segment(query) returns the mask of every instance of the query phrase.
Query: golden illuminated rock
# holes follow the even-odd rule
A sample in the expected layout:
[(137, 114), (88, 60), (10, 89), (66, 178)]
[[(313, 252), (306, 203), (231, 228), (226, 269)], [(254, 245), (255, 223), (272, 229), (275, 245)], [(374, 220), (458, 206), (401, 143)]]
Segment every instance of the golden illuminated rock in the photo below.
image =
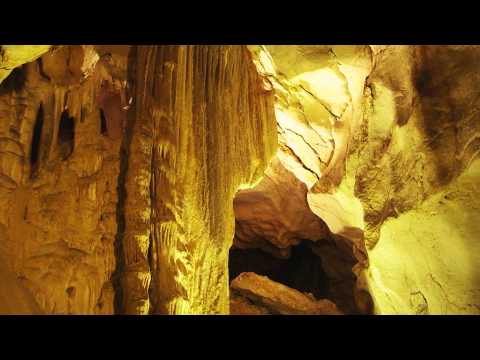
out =
[(32, 61), (39, 57), (50, 49), (52, 47), (49, 45), (2, 45), (0, 48), (0, 83), (9, 75), (12, 70), (21, 65)]
[[(149, 47), (107, 46), (63, 46), (17, 69), (0, 86), (0, 239), (2, 258), (8, 259), (2, 272), (2, 292), (22, 286), (31, 293), (42, 312), (59, 314), (164, 313), (228, 313), (228, 252), (234, 233), (233, 197), (236, 191), (258, 182), (277, 146), (272, 96), (264, 87), (246, 48), (225, 46), (153, 46)], [(6, 306), (4, 312), (29, 312), (20, 301), (17, 308)], [(16, 277), (18, 285), (8, 280)]]
[(475, 162), (480, 149), (478, 137), (480, 123), (476, 119), (478, 103), (478, 58), (480, 50), (477, 46), (390, 46), (378, 53), (376, 70), (370, 75), (366, 123), (356, 157), (357, 193), (365, 210), (367, 244), (371, 247), (368, 283), (375, 301), (377, 313), (460, 314), (479, 314), (478, 282), (474, 280), (479, 277), (478, 260), (475, 256), (477, 227), (480, 217), (477, 207), (477, 184), (479, 180), (478, 166)]
[(243, 248), (253, 247), (262, 248), (266, 251), (273, 252), (276, 256), (288, 255), (289, 247), (297, 244), (302, 240), (318, 241), (326, 237), (328, 230), (322, 220), (313, 214), (307, 204), (307, 188), (304, 183), (297, 179), (291, 172), (284, 168), (281, 162), (276, 157), (265, 172), (265, 176), (255, 188), (247, 190), (239, 191), (236, 195), (233, 203), (235, 212), (236, 224), (234, 244), (238, 247)]
[[(264, 276), (260, 276), (254, 273), (247, 272), (241, 274), (231, 282), (231, 289), (238, 295), (250, 300), (262, 309), (265, 308), (272, 314), (291, 315), (340, 315), (342, 314), (331, 301), (323, 299), (317, 301), (312, 295), (304, 294), (296, 290), (275, 282)], [(243, 310), (247, 315), (254, 311), (251, 306), (247, 309)], [(242, 311), (242, 309), (237, 306), (237, 311)], [(236, 302), (240, 301), (235, 299)]]
[[(372, 55), (369, 46), (270, 46), (260, 47), (250, 46), (257, 68), (270, 82), (275, 92), (275, 106), (279, 137), (279, 148), (276, 159), (286, 170), (277, 174), (274, 168), (267, 170), (265, 179), (257, 188), (238, 194), (234, 202), (237, 214), (236, 244), (241, 247), (256, 245), (274, 254), (288, 256), (284, 249), (306, 239), (316, 241), (330, 237), (334, 240), (327, 248), (329, 253), (335, 253), (334, 258), (356, 258), (358, 265), (352, 264), (350, 270), (358, 276), (367, 265), (366, 252), (363, 235), (364, 222), (362, 204), (354, 193), (355, 179), (345, 177), (345, 163), (350, 142), (362, 123), (364, 106), (363, 95), (365, 80), (372, 68)], [(338, 272), (329, 267), (333, 284), (338, 282)], [(284, 199), (275, 201), (282, 206), (267, 206), (275, 198)], [(346, 275), (345, 283), (350, 283), (350, 275)], [(340, 272), (344, 272), (347, 265), (342, 264)], [(298, 182), (303, 182), (306, 187), (299, 186)], [(306, 224), (320, 224), (315, 227)], [(339, 262), (348, 264), (349, 260)]]
[[(338, 244), (349, 242), (359, 263), (353, 269), (357, 277), (356, 304), (365, 311), (373, 307), (371, 296), (377, 313), (478, 313), (477, 285), (474, 280), (476, 269), (467, 265), (461, 271), (455, 264), (476, 262), (460, 256), (457, 263), (450, 262), (452, 254), (440, 244), (450, 241), (452, 249), (465, 247), (472, 227), (479, 219), (474, 209), (475, 199), (467, 206), (456, 199), (460, 217), (442, 218), (444, 222), (458, 228), (458, 235), (452, 236), (438, 221), (426, 227), (424, 239), (411, 243), (399, 229), (411, 227), (409, 213), (423, 215), (422, 205), (432, 197), (445, 191), (445, 187), (461, 174), (468, 174), (469, 166), (479, 153), (477, 107), (478, 62), (474, 61), (480, 50), (477, 46), (382, 46), (369, 47), (353, 46), (280, 46), (250, 47), (255, 56), (257, 69), (268, 78), (276, 93), (276, 109), (280, 148), (276, 158), (309, 188), (306, 197), (310, 210), (326, 224)], [(437, 268), (439, 285), (429, 285), (428, 264), (436, 264), (443, 257), (444, 270)], [(321, 142), (310, 135), (312, 129), (327, 143), (333, 144), (320, 152), (318, 146)], [(292, 192), (291, 185), (275, 187), (275, 193)], [(289, 234), (292, 243), (301, 236), (298, 231)], [(422, 257), (418, 259), (404, 255), (405, 250)], [(238, 238), (246, 238), (241, 225)], [(423, 303), (439, 304), (428, 309)], [(470, 216), (472, 223), (459, 220)], [(422, 246), (429, 246), (429, 250), (421, 251)], [(263, 214), (261, 219), (275, 216)], [(258, 231), (252, 238), (261, 237)], [(369, 248), (370, 262), (365, 247)], [(290, 198), (302, 195), (298, 192)]]
[[(480, 124), (477, 119), (480, 85), (479, 46), (314, 45), (218, 46), (3, 45), (0, 49), (0, 296), (0, 313), (93, 314), (218, 314), (337, 313), (337, 307), (346, 313), (409, 314), (480, 314), (478, 241)], [(275, 261), (293, 261), (293, 249), (307, 248), (304, 264), (317, 261), (328, 281), (327, 297), (320, 302), (288, 286), (247, 271), (229, 283), (229, 250), (262, 250)]]
[(480, 161), (475, 160), (467, 170), (450, 184), (439, 192), (431, 196), (416, 208), (401, 214), (396, 218), (389, 219), (382, 225), (378, 243), (370, 252), (370, 267), (368, 271), (369, 282), (376, 307), (376, 312), (380, 314), (478, 314), (480, 310), (480, 293), (478, 280), (480, 275), (478, 267), (480, 260), (480, 244), (476, 241), (480, 228), (480, 206), (477, 201), (480, 191)]
[(123, 241), (125, 268), (123, 277), (124, 305), (127, 313), (140, 313), (155, 312), (174, 314), (228, 313), (228, 253), (234, 233), (233, 197), (238, 189), (247, 188), (259, 181), (276, 149), (276, 138), (272, 94), (265, 90), (247, 49), (240, 46), (162, 46), (137, 48), (136, 99), (128, 151), (131, 156), (128, 160), (125, 183), (125, 226)]
[[(113, 313), (114, 290), (110, 279), (115, 268), (114, 242), (117, 231), (116, 216), (120, 142), (107, 132), (102, 132), (101, 104), (98, 99), (104, 91), (101, 86), (112, 82), (104, 61), (99, 61), (91, 47), (63, 47), (45, 55), (39, 60), (25, 64), (1, 83), (0, 108), (1, 120), (0, 184), (0, 239), (3, 258), (8, 259), (6, 266), (32, 295), (42, 312), (60, 314)], [(105, 121), (107, 127), (124, 126), (124, 116), (120, 110), (116, 116), (109, 114)], [(79, 73), (75, 81), (67, 76), (68, 72)]]

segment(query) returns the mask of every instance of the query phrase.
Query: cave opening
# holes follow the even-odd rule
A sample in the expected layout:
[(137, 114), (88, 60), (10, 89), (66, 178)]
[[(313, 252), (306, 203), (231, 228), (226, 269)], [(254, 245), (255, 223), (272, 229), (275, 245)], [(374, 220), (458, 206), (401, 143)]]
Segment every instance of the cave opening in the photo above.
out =
[(31, 146), (30, 156), (31, 174), (32, 179), (36, 175), (38, 168), (41, 140), (43, 126), (44, 120), (44, 115), (43, 104), (40, 104), (37, 113), (34, 125)]
[(61, 115), (58, 134), (58, 145), (61, 156), (64, 161), (73, 153), (74, 148), (75, 126), (75, 122), (74, 118), (70, 116), (68, 110), (64, 110)]
[(259, 275), (267, 276), (269, 279), (304, 293), (313, 295), (317, 299), (327, 298), (329, 294), (329, 280), (322, 266), (321, 258), (314, 254), (306, 241), (302, 241), (299, 245), (292, 246), (290, 250), (290, 256), (287, 258), (278, 258), (260, 249), (255, 248), (249, 249), (231, 248), (229, 256), (229, 276), (231, 281), (244, 272), (253, 272)]
[[(362, 314), (356, 303), (355, 297), (356, 277), (352, 271), (356, 261), (352, 254), (340, 248), (333, 239), (324, 239), (316, 242), (304, 240), (297, 245), (290, 247), (288, 256), (282, 257), (275, 256), (271, 253), (258, 248), (251, 248), (243, 249), (233, 246), (229, 253), (229, 276), (230, 284), (243, 273), (254, 273), (298, 291), (308, 296), (313, 296), (317, 301), (325, 299), (333, 302), (344, 314)], [(233, 294), (238, 293), (233, 290)]]

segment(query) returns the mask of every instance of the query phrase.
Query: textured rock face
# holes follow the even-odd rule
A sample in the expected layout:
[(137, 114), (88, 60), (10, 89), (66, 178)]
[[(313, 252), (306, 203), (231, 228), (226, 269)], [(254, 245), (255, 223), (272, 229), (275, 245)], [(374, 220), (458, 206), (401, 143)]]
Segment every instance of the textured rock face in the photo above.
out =
[[(234, 230), (232, 200), (236, 191), (258, 181), (276, 147), (272, 95), (264, 89), (246, 48), (225, 46), (160, 46), (142, 47), (116, 46), (63, 46), (19, 68), (1, 83), (0, 97), (0, 252), (4, 261), (0, 272), (2, 291), (12, 291), (14, 299), (29, 293), (33, 299), (11, 307), (12, 301), (1, 310), (8, 312), (73, 314), (112, 313), (228, 313), (227, 256)], [(22, 55), (24, 61), (33, 60)]]
[(354, 297), (356, 278), (367, 265), (366, 252), (363, 236), (363, 211), (361, 202), (354, 196), (354, 181), (345, 181), (345, 161), (349, 144), (353, 135), (362, 124), (364, 107), (363, 96), (365, 80), (372, 67), (372, 55), (369, 46), (268, 46), (250, 48), (255, 57), (257, 68), (267, 78), (275, 92), (275, 106), (280, 148), (266, 173), (265, 179), (254, 189), (238, 193), (234, 202), (237, 224), (234, 246), (242, 248), (258, 247), (278, 257), (288, 257), (291, 246), (306, 240), (315, 244), (315, 252), (326, 266), (325, 270), (329, 278), (332, 299), (342, 302), (348, 312), (355, 312)]
[[(287, 256), (286, 244), (294, 245), (304, 238), (315, 241), (315, 253), (319, 255), (330, 278), (342, 279), (351, 275), (341, 269), (328, 247), (319, 248), (325, 238), (332, 238), (343, 257), (353, 253), (358, 263), (352, 268), (357, 280), (355, 292), (356, 302), (361, 311), (381, 313), (478, 313), (478, 287), (476, 283), (478, 259), (463, 251), (476, 248), (474, 223), (478, 222), (475, 182), (479, 176), (472, 163), (479, 152), (477, 110), (478, 62), (474, 61), (480, 49), (473, 46), (267, 46), (252, 48), (258, 69), (268, 78), (276, 93), (276, 112), (280, 147), (276, 158), (289, 173), (268, 169), (269, 178), (257, 188), (238, 194), (236, 246), (241, 247), (259, 247), (273, 254)], [(312, 232), (305, 236), (306, 225), (291, 227), (292, 219), (281, 216), (289, 211), (310, 223), (314, 223), (315, 215), (329, 228), (327, 232), (312, 227)], [(278, 233), (282, 233), (289, 227), (288, 241), (279, 241)], [(255, 209), (249, 216), (246, 204)], [(295, 185), (300, 181), (305, 184), (306, 189)]]
[(266, 171), (264, 179), (253, 189), (240, 191), (235, 195), (234, 206), (236, 222), (235, 245), (240, 248), (247, 248), (251, 247), (260, 248), (273, 253), (273, 255), (281, 257), (288, 256), (290, 247), (297, 244), (302, 240), (318, 241), (327, 235), (328, 230), (323, 221), (311, 212), (308, 206), (306, 197), (307, 191), (306, 185), (297, 179), (291, 172), (284, 168), (279, 159), (275, 158)]
[[(116, 231), (115, 210), (117, 199), (116, 181), (119, 165), (119, 142), (107, 134), (101, 132), (100, 97), (103, 93), (102, 84), (107, 85), (113, 83), (102, 61), (97, 64), (98, 56), (91, 46), (62, 47), (45, 55), (38, 61), (25, 64), (2, 83), (0, 99), (0, 179), (0, 240), (3, 258), (7, 260), (6, 268), (16, 275), (17, 281), (29, 289), (43, 313), (113, 313), (113, 290), (110, 280), (115, 264), (113, 244)], [(108, 116), (108, 126), (122, 125), (122, 117)], [(71, 78), (70, 73), (77, 74), (76, 78)]]
[(480, 260), (478, 239), (480, 212), (480, 207), (478, 203), (480, 170), (480, 162), (476, 159), (468, 170), (440, 191), (431, 196), (419, 206), (396, 217), (388, 219), (382, 226), (378, 243), (370, 253), (369, 284), (376, 303), (376, 312), (382, 314), (478, 314), (480, 310), (479, 272), (478, 267)]
[(328, 300), (316, 300), (312, 295), (304, 294), (296, 290), (270, 280), (268, 277), (258, 275), (254, 273), (246, 272), (241, 274), (231, 282), (231, 288), (234, 295), (231, 305), (234, 314), (241, 314), (248, 315), (269, 313), (269, 314), (292, 315), (340, 315), (341, 313), (337, 308), (334, 303)]
[(32, 45), (28, 46), (18, 45), (2, 45), (0, 48), (0, 83), (8, 76), (13, 69), (26, 63), (34, 60), (43, 54), (52, 47), (49, 45)]
[(248, 298), (236, 295), (232, 290), (230, 296), (230, 315), (271, 315), (268, 309), (262, 306), (256, 305), (250, 300)]
[[(480, 49), (475, 46), (416, 46), (412, 47), (388, 47), (378, 52), (376, 60), (378, 64), (370, 77), (366, 122), (358, 143), (366, 144), (359, 147), (354, 163), (357, 170), (357, 196), (361, 199), (365, 212), (367, 245), (371, 246), (368, 278), (378, 313), (416, 313), (447, 314), (462, 313), (479, 314), (478, 270), (478, 260), (475, 256), (477, 245), (476, 226), (479, 218), (477, 200), (478, 167), (474, 162), (479, 150), (477, 109), (478, 105), (478, 62), (474, 60), (479, 54)], [(397, 73), (390, 70), (401, 64), (403, 69)]]
[(184, 314), (213, 313), (228, 313), (228, 253), (234, 233), (233, 197), (237, 190), (251, 186), (259, 181), (276, 148), (275, 126), (271, 93), (265, 90), (246, 48), (235, 46), (218, 47), (186, 46), (168, 47), (142, 47), (138, 49), (135, 122), (132, 126), (129, 161), (125, 183), (125, 228), (123, 237), (125, 269), (123, 278), (124, 304), (127, 313), (147, 313), (151, 302), (150, 312)]
[[(1, 46), (0, 57), (0, 295), (0, 313), (110, 314), (115, 313), (219, 314), (229, 312), (228, 255), (235, 229), (234, 251), (262, 251), (271, 259), (262, 263), (265, 272), (283, 271), (278, 261), (286, 261), (293, 274), (284, 282), (249, 273), (231, 283), (230, 312), (256, 314), (318, 312), (315, 301), (296, 287), (309, 264), (322, 264), (313, 272), (328, 283), (319, 298), (332, 300), (343, 312), (430, 314), (479, 314), (480, 303), (477, 229), (480, 217), (478, 202), (480, 127), (478, 120), (479, 46), (279, 46), (242, 46)], [(299, 267), (295, 253), (306, 247), (309, 260)], [(295, 309), (294, 301), (306, 306)], [(317, 282), (314, 275), (304, 281)]]

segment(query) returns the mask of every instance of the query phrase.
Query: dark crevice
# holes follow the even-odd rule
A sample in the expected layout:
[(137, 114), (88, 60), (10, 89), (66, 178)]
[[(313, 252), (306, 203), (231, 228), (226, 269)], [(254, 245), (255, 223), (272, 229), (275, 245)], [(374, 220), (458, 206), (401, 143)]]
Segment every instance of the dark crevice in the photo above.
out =
[[(122, 275), (125, 263), (125, 258), (123, 245), (123, 241), (125, 229), (125, 208), (126, 190), (125, 186), (128, 167), (129, 150), (132, 136), (131, 136), (135, 120), (135, 104), (129, 108), (127, 115), (127, 122), (124, 129), (122, 141), (120, 149), (120, 171), (118, 177), (117, 187), (118, 199), (116, 210), (117, 232), (115, 236), (114, 247), (115, 251), (116, 265), (111, 281), (114, 289), (114, 314), (120, 314), (124, 313), (123, 297)], [(128, 66), (128, 80), (131, 89), (134, 89), (136, 69), (135, 64), (137, 55), (136, 48), (134, 45), (129, 53)]]
[(105, 116), (104, 110), (100, 108), (99, 113), (100, 111), (100, 132), (102, 136), (108, 136), (107, 120)]
[(12, 91), (19, 92), (25, 87), (26, 82), (26, 78), (25, 65), (16, 68), (12, 70), (8, 77), (4, 79), (0, 86), (0, 95), (6, 94), (12, 92)]
[(40, 75), (45, 79), (49, 81), (51, 81), (51, 79), (44, 71), (43, 65), (43, 61), (41, 57), (37, 60), (38, 64), (38, 70)]
[(299, 245), (290, 247), (290, 257), (280, 259), (260, 249), (241, 249), (233, 247), (230, 251), (229, 258), (229, 276), (231, 281), (243, 272), (253, 272), (259, 275), (266, 276), (270, 279), (306, 294), (311, 294), (317, 299), (327, 299), (335, 303), (340, 310), (347, 314), (354, 314), (369, 313), (358, 308), (355, 291), (356, 287), (356, 278), (352, 270), (356, 262), (352, 255), (347, 251), (338, 247), (333, 240), (325, 239), (314, 243), (304, 239)]
[(75, 297), (76, 293), (76, 288), (74, 287), (69, 287), (66, 290), (67, 295), (68, 293), (68, 297), (72, 298)]
[(43, 104), (40, 104), (34, 125), (32, 138), (31, 145), (30, 156), (31, 174), (31, 178), (35, 177), (38, 171), (40, 150), (41, 141), (43, 125), (44, 121), (44, 115)]
[(329, 281), (322, 267), (322, 262), (320, 258), (313, 253), (305, 241), (296, 246), (292, 247), (290, 257), (286, 259), (278, 259), (267, 253), (259, 249), (241, 249), (233, 248), (230, 250), (229, 265), (229, 272), (230, 280), (234, 280), (241, 272), (253, 272), (260, 275), (266, 276), (272, 280), (304, 293), (309, 293), (318, 299), (327, 298), (329, 291)]
[(74, 118), (69, 115), (68, 110), (64, 110), (61, 115), (58, 134), (57, 142), (60, 153), (63, 160), (68, 159), (73, 152), (74, 148), (75, 128), (75, 122)]
[(86, 111), (84, 107), (82, 106), (80, 110), (80, 123), (84, 123), (86, 114)]

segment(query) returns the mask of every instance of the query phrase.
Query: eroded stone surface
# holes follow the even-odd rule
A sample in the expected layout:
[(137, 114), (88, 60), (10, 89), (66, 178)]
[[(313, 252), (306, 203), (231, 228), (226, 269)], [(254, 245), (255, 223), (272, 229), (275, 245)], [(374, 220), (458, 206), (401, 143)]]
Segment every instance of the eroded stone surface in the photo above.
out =
[(256, 305), (250, 300), (244, 297), (236, 295), (232, 293), (230, 295), (230, 315), (270, 315), (270, 312), (264, 307)]
[(265, 89), (246, 48), (235, 46), (167, 46), (163, 47), (138, 47), (135, 120), (132, 124), (129, 162), (125, 182), (126, 193), (125, 206), (124, 254), (125, 268), (123, 277), (124, 299), (127, 313), (210, 314), (228, 313), (228, 251), (232, 243), (234, 228), (233, 197), (237, 190), (251, 187), (259, 181), (277, 146), (272, 94)]
[[(101, 132), (100, 116), (102, 84), (106, 86), (113, 80), (91, 46), (66, 46), (46, 54), (39, 60), (25, 64), (9, 76), (22, 77), (21, 87), (10, 87), (10, 77), (2, 83), (0, 99), (1, 132), (0, 170), (1, 228), (0, 237), (4, 258), (8, 259), (7, 266), (31, 293), (42, 312), (60, 314), (113, 313), (114, 293), (111, 278), (115, 266), (114, 241), (117, 230), (116, 213), (120, 142)], [(115, 116), (108, 114), (106, 121), (109, 128), (116, 123), (122, 129), (125, 116), (120, 113)], [(79, 74), (71, 78), (70, 73)]]
[(304, 240), (319, 241), (327, 236), (328, 230), (323, 221), (310, 211), (307, 201), (307, 187), (282, 165), (276, 157), (267, 169), (261, 182), (254, 189), (239, 191), (236, 195), (234, 201), (234, 207), (236, 223), (235, 246), (242, 248), (261, 248), (268, 252), (272, 252), (274, 256), (288, 257), (289, 248)]
[[(8, 259), (1, 274), (6, 291), (20, 284), (8, 280), (15, 277), (30, 294), (42, 312), (59, 314), (164, 313), (228, 313), (228, 250), (232, 242), (234, 227), (232, 200), (236, 191), (257, 183), (276, 148), (275, 126), (271, 93), (264, 88), (246, 48), (230, 46), (63, 46), (17, 69), (0, 86), (0, 241), (2, 258)], [(23, 312), (19, 305), (17, 309), (9, 307), (4, 311)]]
[[(311, 294), (304, 294), (296, 290), (275, 282), (264, 276), (260, 276), (251, 272), (246, 272), (241, 274), (231, 282), (231, 291), (238, 295), (248, 299), (256, 305), (267, 309), (271, 314), (292, 315), (338, 315), (342, 314), (331, 301), (323, 299), (318, 301)], [(250, 306), (246, 310), (247, 314), (253, 311)], [(236, 311), (243, 311), (238, 306)]]
[[(237, 247), (259, 247), (279, 257), (288, 257), (289, 248), (301, 241), (310, 241), (332, 279), (356, 281), (354, 294), (358, 307), (370, 309), (372, 293), (376, 313), (478, 313), (477, 259), (470, 253), (476, 248), (475, 233), (478, 172), (475, 161), (480, 151), (478, 112), (478, 46), (250, 46), (259, 77), (244, 47), (138, 47), (132, 52), (130, 46), (64, 46), (47, 51), (50, 46), (2, 46), (0, 64), (0, 254), (5, 258), (1, 276), (12, 290), (30, 292), (36, 305), (21, 308), (50, 313), (113, 313), (115, 297), (121, 310), (130, 313), (228, 313), (227, 255), (234, 224), (231, 201), (237, 190)], [(258, 183), (276, 147), (275, 125), (278, 135), (278, 151), (264, 181)], [(422, 253), (422, 259), (408, 257), (407, 252)], [(448, 207), (440, 203), (442, 195), (448, 197)], [(352, 264), (352, 273), (345, 271)]]
[[(470, 274), (457, 271), (466, 287), (459, 287), (454, 281), (442, 280), (442, 288), (455, 287), (459, 293), (467, 293), (470, 300), (420, 291), (413, 284), (409, 295), (405, 284), (401, 291), (391, 282), (379, 280), (391, 277), (400, 281), (397, 275), (389, 275), (393, 270), (383, 259), (397, 256), (401, 259), (402, 245), (389, 245), (395, 237), (389, 233), (390, 224), (408, 227), (410, 211), (424, 217), (422, 206), (463, 173), (467, 174), (469, 166), (479, 153), (477, 110), (478, 62), (474, 61), (480, 50), (477, 46), (383, 46), (371, 46), (370, 50), (357, 46), (279, 46), (251, 47), (259, 70), (267, 76), (276, 92), (276, 109), (280, 147), (277, 157), (308, 188), (307, 199), (310, 210), (323, 221), (339, 244), (350, 244), (358, 262), (354, 269), (357, 279), (357, 296), (360, 307), (371, 308), (368, 291), (378, 300), (376, 312), (407, 311), (409, 304), (421, 312), (427, 312), (422, 299), (429, 303), (434, 296), (439, 305), (432, 311), (477, 313), (476, 300), (477, 285), (469, 280), (477, 271), (470, 267)], [(420, 274), (427, 272), (425, 265), (443, 257), (450, 259), (448, 252), (441, 250), (446, 233), (438, 223), (428, 228), (425, 244), (432, 244), (424, 259), (415, 265)], [(471, 204), (466, 205), (455, 201), (463, 216), (476, 216)], [(460, 234), (469, 233), (469, 225), (453, 217), (450, 222), (458, 224)], [(463, 247), (467, 241), (462, 235), (457, 235), (451, 247)], [(395, 268), (414, 284), (417, 275)], [(409, 244), (411, 251), (421, 251), (417, 244), (407, 240), (397, 240)], [(382, 237), (386, 239), (382, 252), (375, 249)], [(445, 260), (446, 271), (457, 272), (449, 261)], [(390, 291), (395, 300), (385, 300), (383, 293)], [(365, 246), (369, 248), (374, 263), (369, 263)], [(319, 150), (319, 143), (332, 144)], [(322, 141), (312, 135), (313, 128)], [(286, 192), (293, 187), (283, 186)], [(291, 233), (290, 238), (294, 239), (298, 235)], [(275, 216), (263, 214), (262, 218)]]

